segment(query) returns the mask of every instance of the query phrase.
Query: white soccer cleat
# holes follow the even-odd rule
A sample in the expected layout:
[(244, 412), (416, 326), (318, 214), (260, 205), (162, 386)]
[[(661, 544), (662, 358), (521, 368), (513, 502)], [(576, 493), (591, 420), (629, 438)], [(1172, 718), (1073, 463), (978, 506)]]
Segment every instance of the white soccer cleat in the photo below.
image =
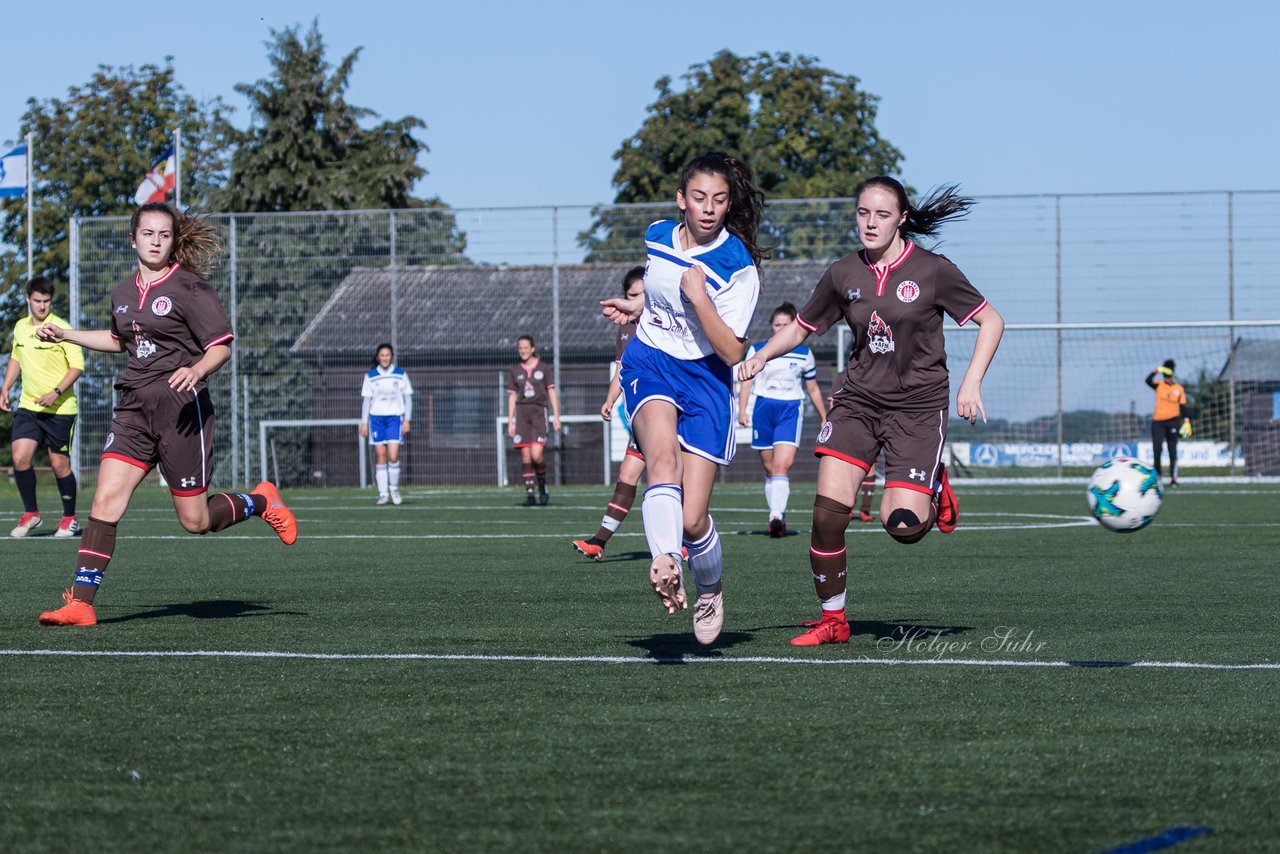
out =
[(392, 504), (398, 506), (402, 504), (402, 497), (398, 490), (392, 489), (390, 495), (390, 497)]
[(53, 534), (54, 538), (70, 538), (76, 536), (80, 531), (76, 516), (63, 516)]
[(720, 583), (713, 590), (699, 594), (694, 604), (693, 627), (695, 639), (703, 645), (708, 645), (714, 642), (722, 631), (724, 619), (723, 596)]
[(9, 536), (13, 538), (22, 538), (27, 536), (30, 531), (38, 527), (42, 524), (42, 516), (38, 513), (24, 513), (20, 519), (19, 524), (11, 530)]
[(383, 506), (389, 503), (389, 499), (387, 495), (379, 495), (375, 503), (378, 506)]
[(656, 557), (651, 565), (650, 572), (651, 585), (661, 601), (668, 614), (673, 614), (688, 607), (687, 597), (683, 588), (681, 563), (666, 554)]

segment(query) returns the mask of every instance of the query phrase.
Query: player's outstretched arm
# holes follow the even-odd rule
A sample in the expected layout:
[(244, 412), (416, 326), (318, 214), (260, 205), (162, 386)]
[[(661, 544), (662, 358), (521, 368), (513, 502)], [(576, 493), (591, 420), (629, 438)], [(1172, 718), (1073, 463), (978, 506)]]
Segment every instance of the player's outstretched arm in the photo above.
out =
[(118, 353), (123, 351), (123, 345), (112, 333), (106, 330), (81, 330), (69, 329), (50, 323), (45, 323), (35, 331), (35, 335), (39, 340), (57, 343), (66, 341), (96, 351)]
[(805, 341), (809, 335), (809, 331), (799, 324), (793, 322), (777, 332), (750, 358), (741, 363), (738, 369), (738, 379), (744, 381), (754, 378), (770, 359), (790, 352)]
[(624, 325), (637, 321), (641, 314), (644, 306), (644, 297), (642, 293), (630, 299), (624, 297), (614, 297), (601, 301), (602, 312), (606, 318), (618, 325)]

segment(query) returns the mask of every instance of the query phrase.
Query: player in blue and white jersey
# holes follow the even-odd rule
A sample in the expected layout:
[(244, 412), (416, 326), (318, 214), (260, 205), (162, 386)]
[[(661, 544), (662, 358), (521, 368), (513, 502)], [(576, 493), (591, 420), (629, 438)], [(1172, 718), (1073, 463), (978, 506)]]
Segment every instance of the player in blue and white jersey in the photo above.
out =
[(728, 465), (734, 453), (734, 407), (732, 367), (746, 355), (745, 335), (759, 296), (758, 264), (764, 254), (755, 241), (763, 213), (763, 197), (746, 162), (718, 152), (692, 159), (682, 170), (675, 198), (682, 220), (654, 222), (646, 231), (647, 260), (643, 298), (617, 297), (602, 301), (604, 315), (619, 324), (637, 321), (636, 335), (627, 346), (621, 361), (620, 380), (633, 433), (645, 460), (649, 485), (644, 494), (642, 512), (651, 553), (650, 582), (669, 614), (689, 607), (682, 580), (681, 543), (687, 547), (697, 590), (693, 631), (699, 643), (712, 644), (723, 626), (722, 553), (716, 527), (707, 509), (718, 466)]
[(375, 453), (375, 480), (378, 491), (377, 505), (386, 505), (389, 499), (395, 505), (401, 505), (399, 452), (401, 443), (407, 440), (411, 427), (413, 388), (404, 370), (394, 364), (394, 350), (390, 343), (382, 343), (375, 350), (375, 363), (363, 379), (360, 435), (369, 437)]
[[(804, 401), (806, 396), (812, 401), (821, 421), (825, 421), (827, 407), (817, 382), (816, 364), (812, 351), (806, 346), (802, 345), (769, 361), (755, 378), (742, 382), (739, 394), (739, 424), (752, 427), (752, 448), (759, 451), (765, 474), (765, 496), (769, 514), (768, 531), (772, 538), (786, 537), (785, 515), (790, 493), (789, 472), (798, 450), (803, 423)], [(795, 321), (797, 308), (788, 301), (773, 310), (771, 324), (774, 334)], [(747, 359), (756, 354), (761, 345), (755, 344), (748, 350)], [(747, 403), (754, 388), (755, 402), (749, 411)]]

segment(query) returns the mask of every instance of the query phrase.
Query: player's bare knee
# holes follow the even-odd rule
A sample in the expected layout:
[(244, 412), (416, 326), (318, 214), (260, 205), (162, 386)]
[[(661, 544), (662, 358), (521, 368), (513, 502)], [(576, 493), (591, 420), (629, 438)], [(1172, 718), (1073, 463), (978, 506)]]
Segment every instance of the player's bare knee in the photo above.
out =
[(882, 524), (888, 534), (897, 541), (904, 544), (914, 544), (923, 538), (933, 527), (932, 519), (921, 521), (914, 511), (904, 508), (899, 508), (892, 511), (887, 518), (883, 519)]

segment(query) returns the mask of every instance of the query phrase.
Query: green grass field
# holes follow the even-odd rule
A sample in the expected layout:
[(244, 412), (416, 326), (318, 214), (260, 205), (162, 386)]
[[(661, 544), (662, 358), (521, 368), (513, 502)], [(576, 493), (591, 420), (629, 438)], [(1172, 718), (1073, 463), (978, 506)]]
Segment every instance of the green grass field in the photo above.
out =
[[(648, 558), (637, 507), (599, 564), (578, 557), (568, 541), (595, 531), (608, 487), (555, 488), (550, 507), (523, 509), (517, 489), (408, 489), (404, 506), (379, 508), (356, 491), (286, 492), (300, 519), (300, 543), (287, 549), (258, 520), (203, 539), (182, 533), (162, 491), (147, 486), (120, 528), (119, 548), (98, 599), (99, 626), (90, 629), (42, 628), (35, 620), (69, 583), (75, 543), (44, 536), (0, 541), (4, 594), (0, 599), (0, 850), (800, 851), (1113, 851), (1181, 827), (1212, 829), (1176, 846), (1190, 853), (1276, 850), (1275, 786), (1280, 777), (1280, 571), (1280, 485), (1189, 485), (1169, 496), (1151, 529), (1126, 537), (1105, 532), (1084, 518), (1083, 486), (983, 487), (959, 483), (961, 529), (902, 547), (875, 525), (850, 526), (850, 644), (797, 650), (786, 643), (817, 610), (807, 559), (810, 483), (793, 486), (791, 538), (767, 539), (759, 487), (721, 486), (712, 504), (726, 550), (726, 632), (709, 650), (692, 641), (689, 612), (667, 617), (647, 585)], [(0, 507), (19, 508), (12, 486), (0, 489)]]

